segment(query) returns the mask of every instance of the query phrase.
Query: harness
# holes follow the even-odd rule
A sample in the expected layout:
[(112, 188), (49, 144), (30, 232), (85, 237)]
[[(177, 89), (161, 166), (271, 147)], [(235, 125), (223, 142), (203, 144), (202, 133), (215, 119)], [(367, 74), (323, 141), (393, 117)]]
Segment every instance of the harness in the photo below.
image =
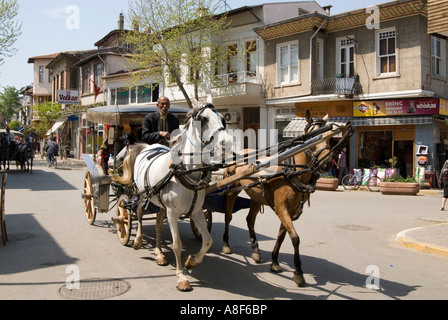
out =
[[(353, 130), (350, 125), (350, 130), (347, 130), (343, 137), (335, 146), (331, 148), (327, 145), (313, 153), (310, 149), (304, 151), (311, 160), (307, 165), (299, 165), (286, 161), (280, 164), (282, 170), (273, 174), (262, 176), (258, 176), (257, 180), (247, 185), (236, 187), (229, 187), (219, 193), (215, 193), (211, 196), (217, 196), (229, 193), (236, 193), (260, 185), (264, 193), (267, 186), (275, 179), (282, 178), (294, 190), (302, 194), (302, 200), (297, 211), (292, 218), (293, 221), (297, 220), (302, 214), (306, 196), (308, 193), (308, 204), (310, 207), (310, 195), (315, 192), (317, 181), (320, 177), (319, 169), (327, 163), (328, 159), (335, 153), (340, 153), (350, 138), (353, 134)], [(278, 152), (281, 152), (295, 145), (299, 144), (320, 134), (333, 130), (333, 126), (339, 126), (334, 124), (326, 126), (323, 120), (319, 119), (308, 124), (305, 128), (305, 134), (297, 138), (286, 141), (278, 146)], [(302, 182), (300, 178), (303, 174), (310, 174), (310, 179), (306, 182)], [(265, 198), (270, 207), (275, 211), (274, 204), (266, 196)], [(324, 157), (320, 157), (325, 150), (330, 150)], [(270, 148), (264, 150), (268, 153)], [(246, 157), (251, 157), (250, 152)]]
[[(160, 152), (150, 155), (146, 158), (147, 162), (138, 170), (137, 177), (141, 174), (145, 174), (145, 187), (138, 195), (145, 195), (142, 201), (143, 207), (146, 211), (150, 203), (150, 198), (156, 195), (160, 204), (166, 209), (161, 197), (160, 192), (174, 177), (176, 179), (186, 188), (195, 192), (188, 212), (185, 217), (190, 217), (196, 205), (199, 191), (205, 189), (208, 185), (211, 179), (211, 172), (220, 168), (220, 165), (214, 165), (193, 169), (186, 169), (184, 164), (182, 162), (170, 165), (170, 170), (162, 179), (153, 186), (150, 185), (148, 175), (148, 171), (154, 161), (171, 150), (168, 148)], [(201, 141), (200, 145), (193, 141), (187, 127), (186, 132), (187, 140), (194, 146), (201, 148), (201, 151), (213, 142), (215, 134), (221, 131), (225, 130), (225, 122), (222, 122), (217, 111), (212, 104), (206, 104), (196, 109), (195, 109), (191, 116), (193, 120), (202, 122), (201, 124), (208, 120), (200, 115), (206, 108), (211, 109), (215, 113), (220, 124), (219, 128), (213, 133), (208, 141)], [(202, 172), (202, 178), (198, 181), (195, 180), (188, 176), (191, 174), (198, 171)], [(177, 154), (179, 157), (183, 155), (195, 155), (192, 153), (183, 153), (179, 150)]]

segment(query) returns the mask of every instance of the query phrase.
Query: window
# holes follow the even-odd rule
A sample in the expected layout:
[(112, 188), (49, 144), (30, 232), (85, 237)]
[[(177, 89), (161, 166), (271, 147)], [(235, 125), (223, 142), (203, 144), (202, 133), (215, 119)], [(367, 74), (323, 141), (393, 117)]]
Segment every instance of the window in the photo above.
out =
[(123, 87), (121, 88), (110, 89), (110, 98), (109, 105), (124, 105), (137, 103), (138, 104), (146, 103), (157, 102), (159, 95), (159, 84), (154, 83), (151, 84), (130, 88)]
[(437, 37), (431, 36), (431, 43), (432, 71), (432, 75), (437, 77), (446, 78), (446, 40)]
[(285, 84), (298, 82), (298, 41), (293, 43), (279, 45), (277, 49), (278, 83)]
[(317, 73), (317, 77), (320, 81), (321, 80), (323, 79), (324, 71), (324, 56), (323, 39), (317, 39), (316, 44), (316, 59)]
[(43, 83), (44, 81), (44, 66), (39, 66), (39, 83)]
[(337, 73), (345, 76), (354, 77), (355, 73), (354, 57), (355, 49), (355, 40), (349, 37), (337, 39)]
[(257, 43), (255, 40), (253, 41), (246, 42), (246, 69), (248, 76), (255, 76), (257, 72), (257, 66), (258, 62), (257, 55)]
[(104, 66), (103, 63), (98, 63), (100, 64), (95, 65), (95, 73), (94, 75), (95, 79), (94, 81), (96, 86), (100, 88), (102, 88), (102, 79), (104, 70)]
[(83, 94), (87, 94), (90, 93), (90, 67), (89, 67), (82, 69), (82, 92)]
[(390, 30), (381, 31), (377, 33), (377, 73), (380, 74), (394, 73), (397, 72), (396, 42), (396, 33), (395, 29), (388, 29)]

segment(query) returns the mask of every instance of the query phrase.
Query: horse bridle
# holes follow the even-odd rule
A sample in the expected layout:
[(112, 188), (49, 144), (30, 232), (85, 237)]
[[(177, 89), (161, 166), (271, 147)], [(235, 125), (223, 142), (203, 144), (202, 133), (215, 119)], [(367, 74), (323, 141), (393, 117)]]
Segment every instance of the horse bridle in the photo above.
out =
[(225, 120), (220, 118), (219, 114), (215, 107), (211, 104), (205, 104), (195, 109), (191, 117), (192, 120), (200, 122), (202, 126), (207, 119), (201, 116), (201, 114), (204, 110), (209, 109), (213, 111), (215, 113), (219, 123), (220, 123), (220, 127), (212, 133), (210, 139), (207, 141), (201, 141), (201, 145), (196, 144), (191, 138), (188, 131), (188, 127), (186, 130), (186, 133), (188, 141), (193, 145), (202, 149), (204, 148), (213, 142), (216, 134), (221, 131), (225, 131), (226, 129), (226, 125)]

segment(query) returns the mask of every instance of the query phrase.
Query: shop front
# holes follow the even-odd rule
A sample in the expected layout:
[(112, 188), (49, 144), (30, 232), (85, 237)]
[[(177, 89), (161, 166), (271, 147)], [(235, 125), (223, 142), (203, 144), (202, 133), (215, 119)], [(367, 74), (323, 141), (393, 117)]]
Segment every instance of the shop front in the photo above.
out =
[(355, 138), (356, 150), (353, 156), (356, 168), (370, 168), (374, 166), (398, 169), (398, 174), (404, 177), (414, 177), (418, 166), (417, 159), (417, 151), (421, 145), (428, 146), (430, 151), (433, 147), (435, 139), (434, 134), (434, 116), (439, 114), (439, 98), (420, 98), (418, 99), (399, 99), (367, 101), (353, 101), (353, 124), (355, 128)]

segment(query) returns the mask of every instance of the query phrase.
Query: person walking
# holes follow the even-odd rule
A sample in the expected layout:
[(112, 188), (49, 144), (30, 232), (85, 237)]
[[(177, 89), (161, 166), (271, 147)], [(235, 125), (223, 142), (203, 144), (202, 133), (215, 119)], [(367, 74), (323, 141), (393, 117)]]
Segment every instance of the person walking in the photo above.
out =
[(440, 176), (440, 179), (443, 184), (443, 193), (442, 204), (440, 210), (443, 211), (448, 198), (448, 160), (446, 160), (442, 168)]
[(348, 148), (344, 147), (342, 152), (339, 155), (337, 164), (337, 168), (339, 171), (338, 177), (339, 183), (341, 186), (343, 177), (348, 174), (347, 161), (346, 155), (347, 149)]
[(175, 114), (169, 113), (170, 105), (170, 100), (166, 97), (160, 97), (157, 104), (158, 112), (151, 113), (147, 115), (144, 119), (142, 130), (142, 141), (149, 144), (153, 144), (157, 143), (165, 145), (168, 145), (168, 142), (171, 138), (171, 134), (174, 130), (179, 129), (179, 119)]

